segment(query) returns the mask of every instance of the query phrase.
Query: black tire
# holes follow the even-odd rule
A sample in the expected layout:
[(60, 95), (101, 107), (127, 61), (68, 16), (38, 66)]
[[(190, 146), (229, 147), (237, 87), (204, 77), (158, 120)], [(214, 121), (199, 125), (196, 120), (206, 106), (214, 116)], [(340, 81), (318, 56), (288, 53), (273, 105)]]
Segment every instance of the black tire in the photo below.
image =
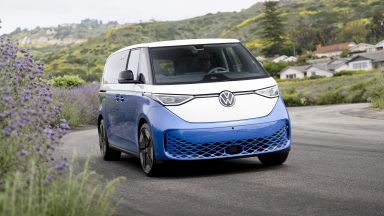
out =
[(110, 148), (105, 128), (104, 122), (103, 118), (100, 122), (99, 127), (99, 131), (98, 129), (99, 135), (99, 142), (100, 152), (103, 159), (107, 161), (119, 160), (121, 157), (121, 152), (117, 150)]
[(140, 149), (139, 153), (140, 163), (143, 170), (146, 175), (151, 177), (156, 176), (159, 174), (159, 165), (156, 160), (154, 150), (152, 137), (150, 128), (147, 123), (145, 123), (140, 127), (139, 134), (139, 145)]
[(264, 165), (270, 166), (279, 165), (283, 164), (286, 160), (288, 158), (289, 152), (284, 152), (282, 153), (272, 153), (268, 154), (260, 155), (258, 157), (261, 163)]

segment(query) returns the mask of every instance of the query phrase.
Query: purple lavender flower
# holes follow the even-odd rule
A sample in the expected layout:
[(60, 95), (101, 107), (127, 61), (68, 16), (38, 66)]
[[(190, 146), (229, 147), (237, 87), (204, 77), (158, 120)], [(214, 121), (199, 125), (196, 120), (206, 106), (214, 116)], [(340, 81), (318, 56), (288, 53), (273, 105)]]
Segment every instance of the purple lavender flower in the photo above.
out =
[(48, 175), (46, 179), (46, 183), (48, 184), (52, 182), (54, 178), (53, 177), (52, 175)]
[(45, 128), (47, 129), (44, 129), (43, 134), (44, 132), (45, 137), (50, 138), (52, 136), (53, 132), (53, 130), (49, 128)]
[(55, 170), (59, 172), (65, 170), (68, 166), (69, 168), (68, 160), (65, 158), (62, 160), (54, 166)]
[(66, 123), (62, 123), (60, 124), (60, 128), (61, 128), (65, 130), (69, 130), (70, 128), (68, 124)]
[[(29, 164), (28, 158), (33, 158), (41, 162), (47, 161), (51, 164), (50, 159), (55, 148), (62, 143), (61, 138), (65, 133), (68, 128), (68, 124), (64, 120), (59, 123), (57, 118), (61, 115), (61, 105), (57, 105), (53, 100), (53, 94), (50, 86), (43, 81), (49, 79), (46, 73), (43, 73), (44, 67), (43, 63), (34, 61), (33, 56), (28, 50), (19, 48), (17, 45), (0, 37), (0, 114), (0, 139), (4, 142), (9, 143), (8, 147), (22, 149), (10, 158), (14, 158), (14, 166), (24, 167)], [(57, 168), (63, 170), (69, 165), (66, 160), (60, 164), (56, 164)], [(0, 164), (1, 173), (0, 174), (0, 180), (7, 171), (1, 164)], [(21, 157), (28, 154), (31, 157)]]
[(12, 98), (8, 96), (5, 96), (2, 98), (5, 103), (9, 103), (12, 99)]
[(12, 128), (8, 127), (7, 127), (3, 129), (3, 134), (6, 136), (10, 136), (11, 135), (13, 131)]
[(22, 110), (22, 114), (27, 115), (31, 114), (35, 114), (37, 112), (33, 109), (24, 109), (26, 110)]
[(28, 151), (23, 149), (19, 151), (19, 153), (22, 157), (23, 156), (28, 154)]

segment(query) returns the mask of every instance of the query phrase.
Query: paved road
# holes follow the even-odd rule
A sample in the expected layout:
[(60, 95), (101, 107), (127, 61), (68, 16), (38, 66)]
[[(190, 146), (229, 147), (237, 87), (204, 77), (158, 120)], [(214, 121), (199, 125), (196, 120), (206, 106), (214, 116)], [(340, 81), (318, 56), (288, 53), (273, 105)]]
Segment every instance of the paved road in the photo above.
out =
[(81, 160), (90, 155), (97, 155), (92, 160), (92, 168), (107, 178), (125, 176), (127, 180), (119, 187), (117, 195), (124, 200), (117, 211), (117, 215), (345, 215), (384, 215), (384, 120), (356, 117), (344, 114), (351, 110), (365, 109), (368, 104), (345, 105), (293, 108), (289, 109), (292, 120), (294, 145), (289, 158), (284, 165), (277, 167), (263, 167), (256, 158), (238, 159), (232, 160), (174, 164), (168, 165), (163, 177), (149, 178), (142, 173), (138, 159), (126, 157), (116, 162), (104, 162), (98, 157), (97, 140), (97, 130), (93, 129), (73, 132), (65, 137), (64, 154), (70, 154), (75, 148)]

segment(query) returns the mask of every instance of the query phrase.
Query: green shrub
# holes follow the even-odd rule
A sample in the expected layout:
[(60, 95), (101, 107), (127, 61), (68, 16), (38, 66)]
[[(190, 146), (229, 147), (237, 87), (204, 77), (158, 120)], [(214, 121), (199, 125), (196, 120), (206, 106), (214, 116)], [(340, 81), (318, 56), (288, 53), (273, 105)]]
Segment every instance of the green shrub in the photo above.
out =
[(309, 78), (310, 80), (317, 79), (325, 78), (325, 76), (315, 75), (314, 76), (310, 76)]
[(381, 97), (373, 99), (372, 102), (372, 107), (377, 108), (384, 110), (384, 96), (381, 96)]
[(53, 86), (56, 87), (62, 87), (69, 88), (79, 86), (85, 83), (85, 81), (78, 76), (68, 75), (63, 75), (65, 76), (54, 77), (53, 80)]
[(321, 93), (316, 101), (316, 102), (318, 105), (335, 104), (345, 103), (345, 97), (342, 93), (334, 91), (330, 91), (322, 93)]
[(280, 72), (289, 65), (289, 63), (283, 62), (263, 62), (263, 65), (265, 69), (271, 76), (276, 77), (277, 77), (279, 72)]
[(376, 108), (384, 109), (384, 78), (382, 77), (372, 81), (372, 82), (367, 89), (367, 94), (370, 99), (372, 103), (372, 106)]
[(284, 103), (285, 101), (286, 106), (292, 107), (296, 106), (300, 106), (301, 105), (300, 100), (297, 94), (288, 94), (286, 95), (283, 96)]
[(349, 76), (353, 75), (354, 71), (340, 71), (342, 72), (338, 72), (334, 74), (335, 77), (342, 76)]
[(287, 94), (282, 94), (282, 97), (287, 107), (288, 106), (292, 107), (295, 106), (304, 106), (311, 105), (315, 104), (315, 103), (311, 97), (296, 93), (285, 93)]
[(286, 90), (287, 94), (292, 94), (296, 93), (296, 89), (293, 87), (291, 87)]

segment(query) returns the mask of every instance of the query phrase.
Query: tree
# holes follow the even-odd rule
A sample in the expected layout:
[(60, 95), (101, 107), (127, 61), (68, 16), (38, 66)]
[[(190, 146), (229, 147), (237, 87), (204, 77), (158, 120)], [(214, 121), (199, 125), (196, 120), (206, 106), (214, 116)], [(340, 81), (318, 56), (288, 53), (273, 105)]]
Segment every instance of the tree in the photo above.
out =
[(306, 53), (304, 52), (306, 51), (312, 51), (316, 45), (315, 43), (316, 35), (317, 33), (315, 29), (303, 24), (300, 24), (291, 30), (288, 34), (293, 43), (295, 47), (296, 54)]
[(352, 41), (356, 43), (359, 43), (367, 41), (366, 40), (367, 34), (366, 27), (369, 22), (369, 20), (367, 19), (360, 19), (352, 21), (351, 21), (345, 24), (343, 30), (342, 29), (342, 34), (345, 42), (346, 41)]
[(384, 39), (384, 13), (381, 11), (375, 11), (371, 19), (371, 22), (367, 27), (370, 32), (368, 40), (375, 42), (377, 42)]
[(266, 1), (264, 4), (265, 8), (263, 17), (261, 20), (261, 25), (263, 29), (262, 35), (264, 39), (269, 43), (262, 51), (266, 56), (273, 56), (277, 54), (281, 54), (282, 52), (285, 40), (284, 37), (284, 27), (281, 15), (281, 12), (278, 7), (278, 2), (272, 1)]
[(316, 32), (315, 41), (314, 41), (316, 45), (319, 44), (323, 45), (332, 44), (336, 42), (337, 42), (337, 35), (339, 34), (339, 30), (337, 26), (338, 25), (332, 24), (334, 25), (329, 25), (321, 27), (320, 26)]

